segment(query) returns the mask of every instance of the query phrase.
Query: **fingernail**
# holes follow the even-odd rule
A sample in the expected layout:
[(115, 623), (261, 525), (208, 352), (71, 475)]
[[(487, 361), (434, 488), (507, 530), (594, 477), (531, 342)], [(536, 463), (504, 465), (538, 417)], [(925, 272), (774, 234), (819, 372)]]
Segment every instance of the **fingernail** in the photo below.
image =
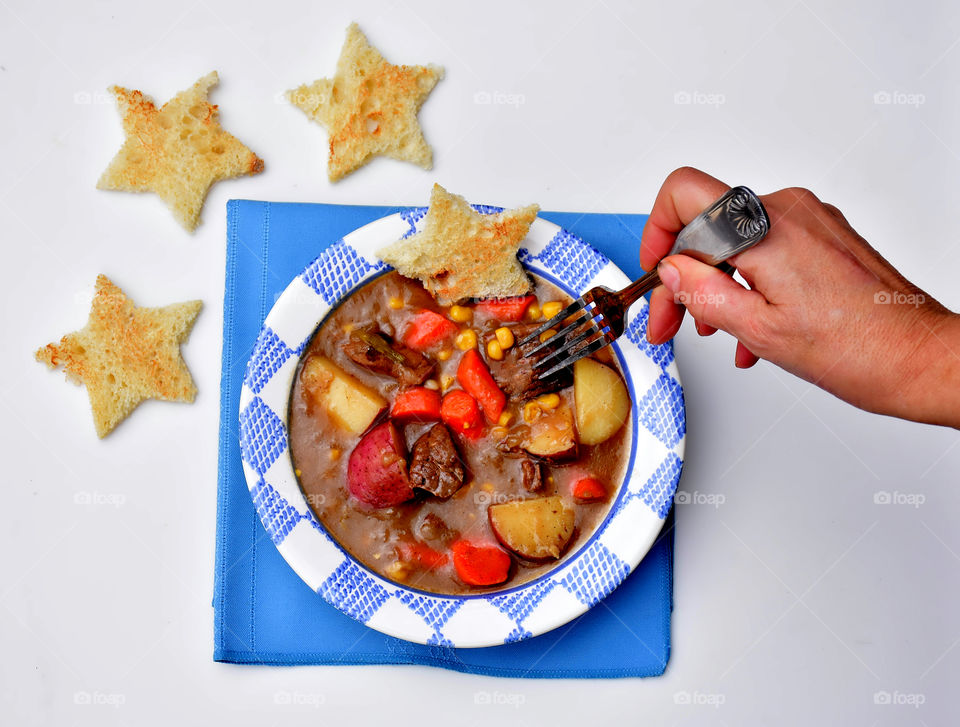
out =
[(680, 275), (679, 271), (672, 263), (666, 262), (660, 262), (658, 266), (658, 273), (662, 283), (666, 288), (672, 292), (676, 292), (680, 284)]

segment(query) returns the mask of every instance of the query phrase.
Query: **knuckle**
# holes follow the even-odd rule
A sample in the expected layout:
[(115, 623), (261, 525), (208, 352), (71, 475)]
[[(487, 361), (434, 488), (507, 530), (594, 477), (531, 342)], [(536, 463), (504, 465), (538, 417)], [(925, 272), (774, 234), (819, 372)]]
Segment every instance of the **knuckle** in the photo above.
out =
[(812, 204), (818, 204), (821, 202), (812, 191), (806, 188), (800, 187), (793, 187), (783, 190), (795, 203)]
[(671, 178), (681, 179), (689, 177), (693, 175), (700, 174), (699, 170), (691, 166), (682, 166), (675, 169), (669, 176)]

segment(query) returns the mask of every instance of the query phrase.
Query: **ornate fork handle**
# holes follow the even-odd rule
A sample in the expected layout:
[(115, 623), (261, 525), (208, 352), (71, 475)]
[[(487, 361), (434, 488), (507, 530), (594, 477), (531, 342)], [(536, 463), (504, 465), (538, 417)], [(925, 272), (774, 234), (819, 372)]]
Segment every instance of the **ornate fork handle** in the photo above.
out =
[[(542, 379), (552, 375), (561, 369), (609, 344), (624, 333), (626, 313), (633, 303), (662, 282), (654, 269), (616, 293), (602, 286), (591, 289), (565, 309), (525, 337), (519, 344), (528, 343), (558, 324), (565, 323), (561, 330), (524, 355), (530, 357), (543, 352), (535, 364), (537, 368), (550, 367), (538, 375)], [(766, 236), (770, 226), (769, 218), (759, 198), (748, 188), (739, 185), (728, 191), (681, 230), (668, 254), (686, 254), (713, 266), (724, 265), (724, 261), (756, 244)]]

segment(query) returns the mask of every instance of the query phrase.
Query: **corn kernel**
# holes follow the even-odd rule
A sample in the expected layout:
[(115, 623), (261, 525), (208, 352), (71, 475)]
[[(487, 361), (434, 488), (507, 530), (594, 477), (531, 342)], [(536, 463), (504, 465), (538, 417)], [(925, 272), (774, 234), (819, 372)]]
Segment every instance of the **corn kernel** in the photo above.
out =
[(331, 461), (338, 461), (342, 453), (340, 449), (336, 448), (331, 448), (329, 451), (329, 457)]
[(404, 563), (400, 561), (394, 561), (384, 569), (385, 574), (394, 580), (405, 580), (409, 574), (409, 567)]
[(548, 474), (547, 479), (548, 484), (554, 484), (555, 480), (553, 476)]
[(535, 401), (528, 401), (523, 408), (523, 420), (528, 423), (532, 422), (539, 417), (541, 410), (539, 404)]
[(537, 401), (540, 407), (551, 410), (557, 408), (560, 403), (560, 396), (556, 393), (548, 393), (537, 398)]
[(545, 318), (548, 319), (552, 318), (560, 313), (564, 307), (563, 303), (559, 301), (549, 301), (551, 302), (544, 303), (542, 307), (542, 313)]
[(549, 329), (540, 334), (539, 339), (541, 343), (545, 342), (556, 334), (556, 330), (552, 329)]
[(398, 297), (394, 296), (389, 299), (388, 304), (390, 308), (395, 310), (400, 309), (404, 306), (403, 300)]
[(352, 323), (348, 323), (343, 326), (343, 331), (348, 334), (352, 332), (354, 328), (354, 326)]
[(298, 468), (296, 469), (295, 470), (295, 474), (297, 478), (300, 478), (302, 475), (302, 471)]
[(449, 310), (448, 315), (451, 320), (462, 323), (469, 321), (472, 317), (472, 309), (464, 306), (454, 305)]
[(500, 416), (498, 420), (498, 424), (500, 427), (504, 427), (508, 426), (511, 422), (513, 418), (513, 414), (508, 411), (503, 411)]
[(501, 347), (504, 350), (508, 349), (514, 345), (515, 340), (514, 335), (511, 329), (507, 327), (501, 327), (495, 330), (495, 336)]
[(535, 302), (528, 307), (525, 315), (529, 320), (534, 321), (541, 319), (541, 310), (539, 304)]
[(486, 492), (493, 492), (494, 488), (493, 484), (489, 482), (487, 482), (483, 483), (481, 490), (482, 489)]
[(441, 378), (441, 388), (444, 392), (451, 387), (455, 382), (455, 378), (452, 376), (446, 375)]
[(452, 352), (450, 349), (443, 349), (436, 353), (436, 358), (441, 361), (446, 361), (450, 359)]
[(455, 344), (458, 349), (465, 351), (471, 349), (476, 348), (478, 342), (476, 332), (471, 329), (464, 329), (455, 337)]
[(502, 360), (504, 356), (503, 350), (498, 340), (494, 338), (487, 343), (487, 354), (488, 358), (498, 361)]
[(432, 390), (439, 390), (440, 386), (436, 380), (432, 379), (428, 379), (423, 384), (425, 388)]

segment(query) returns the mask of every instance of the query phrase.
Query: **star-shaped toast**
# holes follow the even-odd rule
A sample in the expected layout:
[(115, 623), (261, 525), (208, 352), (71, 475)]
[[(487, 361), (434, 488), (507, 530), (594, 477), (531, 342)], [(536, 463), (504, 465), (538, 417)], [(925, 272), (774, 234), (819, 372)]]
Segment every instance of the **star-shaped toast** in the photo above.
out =
[(379, 155), (414, 163), (426, 169), (432, 168), (432, 150), (425, 140), (417, 116), (419, 109), (443, 74), (443, 69), (432, 65), (418, 66), (392, 65), (370, 44), (355, 22), (348, 29), (333, 79), (321, 79), (287, 92), (288, 99), (311, 119), (325, 127), (329, 134), (328, 176), (331, 182), (337, 181)]
[(196, 228), (204, 201), (210, 186), (217, 181), (262, 172), (264, 162), (247, 147), (220, 126), (218, 108), (207, 101), (208, 90), (219, 82), (215, 71), (199, 79), (191, 88), (179, 93), (159, 109), (150, 98), (139, 91), (113, 86), (110, 90), (116, 97), (126, 138), (123, 145), (97, 183), (97, 189), (139, 192), (152, 191), (164, 200), (180, 223), (190, 232)]
[(180, 352), (180, 346), (188, 337), (202, 304), (199, 300), (174, 304), (161, 308), (138, 308), (122, 291), (104, 275), (99, 274), (87, 324), (83, 329), (64, 336), (58, 344), (50, 344), (36, 351), (35, 358), (52, 368), (63, 367), (69, 380), (86, 386), (92, 409), (97, 434), (101, 439), (108, 434), (145, 399), (193, 402), (197, 390)]
[(482, 214), (473, 209), (463, 197), (449, 193), (436, 183), (432, 190), (429, 208), (421, 231), (378, 251), (380, 259), (392, 266), (402, 275), (420, 280), (441, 305), (448, 305), (470, 298), (493, 298), (523, 295), (531, 291), (532, 283), (517, 258), (518, 250), (539, 210), (536, 204), (495, 214)]

